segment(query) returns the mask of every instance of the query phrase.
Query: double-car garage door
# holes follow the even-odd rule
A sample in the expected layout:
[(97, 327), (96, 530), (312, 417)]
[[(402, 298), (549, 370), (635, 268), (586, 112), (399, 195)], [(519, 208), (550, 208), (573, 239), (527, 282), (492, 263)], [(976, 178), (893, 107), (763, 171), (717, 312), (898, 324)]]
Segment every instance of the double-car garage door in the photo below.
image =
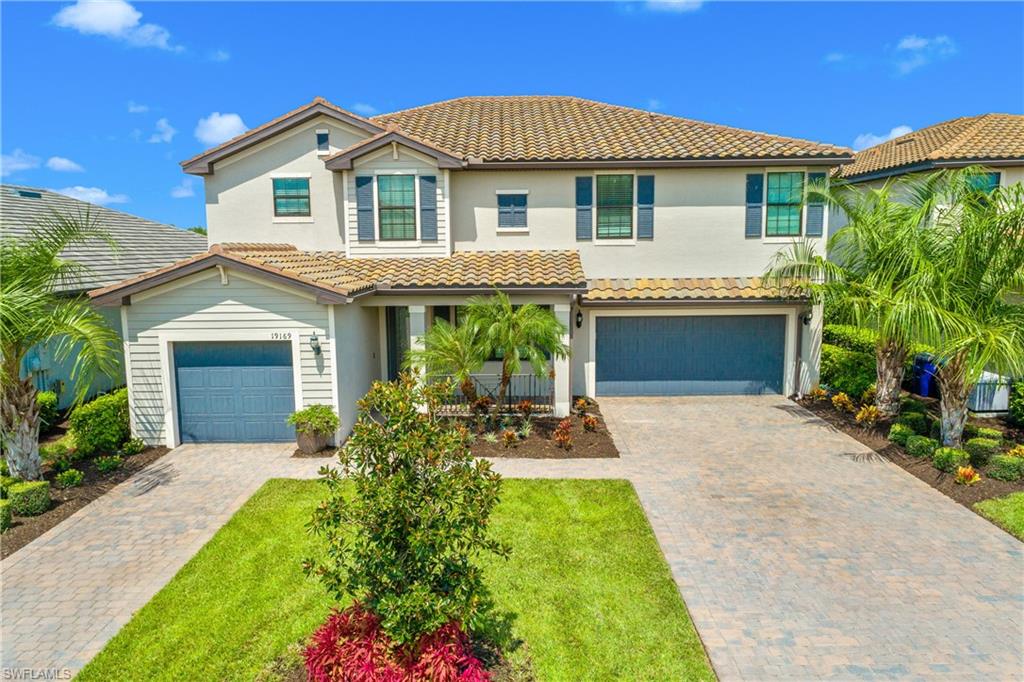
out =
[(781, 315), (756, 315), (722, 316), (686, 315), (682, 316), (597, 316), (596, 321), (596, 393), (600, 396), (761, 394), (783, 392), (786, 317)]
[(285, 422), (295, 408), (291, 343), (286, 342), (189, 342), (173, 344), (180, 438), (181, 442), (261, 442), (294, 440), (294, 429)]

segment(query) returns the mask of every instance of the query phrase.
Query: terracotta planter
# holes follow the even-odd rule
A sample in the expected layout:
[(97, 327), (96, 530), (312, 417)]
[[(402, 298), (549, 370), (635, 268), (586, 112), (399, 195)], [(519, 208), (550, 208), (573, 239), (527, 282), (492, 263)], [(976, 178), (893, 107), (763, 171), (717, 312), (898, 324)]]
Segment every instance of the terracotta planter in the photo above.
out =
[(297, 444), (299, 449), (306, 454), (314, 454), (324, 450), (327, 446), (331, 436), (331, 433), (309, 432), (297, 431)]

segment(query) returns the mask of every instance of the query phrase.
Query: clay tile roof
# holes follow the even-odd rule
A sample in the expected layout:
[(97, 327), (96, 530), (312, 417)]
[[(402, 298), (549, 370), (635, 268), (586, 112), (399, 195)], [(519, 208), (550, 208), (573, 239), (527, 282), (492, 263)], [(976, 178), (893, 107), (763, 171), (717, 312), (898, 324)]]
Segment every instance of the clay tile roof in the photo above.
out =
[(779, 290), (765, 287), (760, 277), (722, 277), (718, 278), (643, 278), (621, 279), (599, 279), (590, 281), (590, 290), (584, 297), (584, 301), (639, 301), (718, 300), (785, 299)]
[(815, 158), (849, 158), (850, 150), (830, 145), (756, 132), (567, 96), (511, 96), (507, 97), (465, 97), (373, 117), (372, 122), (384, 126), (398, 125), (402, 131), (462, 157), (490, 161), (527, 161), (632, 160)]
[(857, 153), (854, 162), (843, 167), (838, 173), (839, 177), (852, 178), (887, 170), (936, 162), (1015, 160), (1024, 159), (1024, 115), (991, 113), (977, 116), (957, 118), (909, 133)]

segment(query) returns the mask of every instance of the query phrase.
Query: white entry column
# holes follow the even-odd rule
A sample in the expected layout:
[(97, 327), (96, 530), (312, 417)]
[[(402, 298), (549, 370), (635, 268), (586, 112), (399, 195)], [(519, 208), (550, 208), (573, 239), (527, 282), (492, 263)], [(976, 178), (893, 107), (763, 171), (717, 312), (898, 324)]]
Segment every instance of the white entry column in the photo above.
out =
[[(559, 417), (569, 416), (571, 407), (570, 382), (570, 357), (559, 358), (555, 357), (552, 361), (554, 373), (554, 416)], [(569, 331), (571, 306), (567, 303), (554, 305), (554, 315), (566, 330), (561, 340), (567, 347), (570, 343), (570, 336)]]

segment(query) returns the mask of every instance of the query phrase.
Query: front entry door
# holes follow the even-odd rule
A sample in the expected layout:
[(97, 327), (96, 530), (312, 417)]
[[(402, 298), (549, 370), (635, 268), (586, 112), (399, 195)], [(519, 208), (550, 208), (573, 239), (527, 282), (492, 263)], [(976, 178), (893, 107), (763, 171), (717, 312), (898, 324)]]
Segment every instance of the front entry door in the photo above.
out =
[(398, 378), (406, 353), (410, 346), (409, 325), (409, 311), (407, 307), (401, 306), (388, 306), (386, 310), (386, 327), (387, 359), (388, 380), (392, 381)]

